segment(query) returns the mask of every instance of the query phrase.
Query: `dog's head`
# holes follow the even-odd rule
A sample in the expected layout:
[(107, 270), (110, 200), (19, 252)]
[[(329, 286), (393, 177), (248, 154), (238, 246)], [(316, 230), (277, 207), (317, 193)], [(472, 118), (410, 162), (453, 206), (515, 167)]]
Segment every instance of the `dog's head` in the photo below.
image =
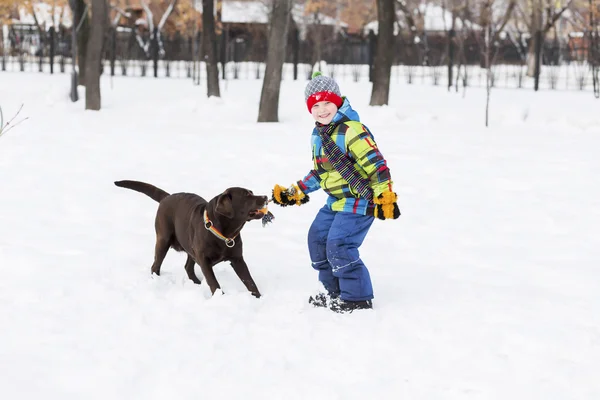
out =
[(261, 210), (268, 205), (268, 196), (255, 196), (251, 190), (238, 187), (233, 187), (226, 190), (218, 196), (215, 209), (217, 213), (227, 218), (248, 221), (255, 219), (260, 219), (265, 215)]

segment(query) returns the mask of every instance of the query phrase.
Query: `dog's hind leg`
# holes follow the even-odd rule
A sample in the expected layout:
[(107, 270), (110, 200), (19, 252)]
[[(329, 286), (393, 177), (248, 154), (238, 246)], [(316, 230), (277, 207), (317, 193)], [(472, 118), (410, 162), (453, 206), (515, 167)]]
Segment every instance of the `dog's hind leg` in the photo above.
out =
[(235, 272), (242, 282), (251, 293), (251, 294), (256, 297), (260, 299), (261, 295), (250, 273), (247, 265), (242, 257), (231, 259), (231, 264)]
[(194, 268), (195, 262), (193, 258), (189, 255), (188, 254), (187, 259), (187, 260), (185, 264), (185, 270), (190, 280), (191, 280), (196, 284), (201, 284), (201, 280), (199, 279), (195, 273)]
[(160, 277), (160, 271), (162, 263), (169, 249), (170, 245), (169, 240), (157, 235), (157, 238), (155, 246), (155, 255), (154, 262), (151, 268), (151, 274), (155, 274)]

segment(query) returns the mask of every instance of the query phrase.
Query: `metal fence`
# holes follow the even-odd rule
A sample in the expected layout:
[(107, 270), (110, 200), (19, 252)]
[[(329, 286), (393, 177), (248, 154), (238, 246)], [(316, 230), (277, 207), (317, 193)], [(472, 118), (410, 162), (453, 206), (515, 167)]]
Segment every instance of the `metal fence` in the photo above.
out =
[[(131, 31), (112, 30), (107, 38), (103, 60), (103, 74), (119, 76), (174, 78), (202, 78), (205, 70), (197, 60), (202, 37), (191, 38), (178, 35), (153, 40), (150, 36)], [(369, 80), (372, 67), (376, 36), (356, 37), (340, 37), (320, 43), (296, 40), (292, 34), (287, 49), (284, 79), (308, 79), (316, 62), (323, 60), (327, 73), (343, 80), (362, 81)], [(593, 47), (591, 41), (552, 40), (544, 43), (539, 87), (556, 90), (598, 90), (598, 69), (600, 50)], [(71, 40), (69, 31), (49, 32), (45, 44), (35, 39), (37, 34), (31, 27), (0, 41), (0, 71), (54, 73), (71, 72)], [(430, 34), (425, 43), (400, 35), (396, 37), (394, 45), (394, 66), (392, 70), (392, 82), (419, 83), (448, 86), (448, 68), (449, 40), (445, 34)], [(228, 37), (223, 35), (218, 38), (219, 70), (222, 79), (262, 79), (267, 48), (264, 42), (248, 36)], [(518, 88), (532, 88), (532, 79), (526, 73), (525, 62), (529, 41), (505, 37), (494, 49), (493, 82), (495, 87)], [(482, 68), (483, 52), (481, 39), (473, 35), (455, 45), (455, 58), (452, 69), (452, 86), (485, 86), (486, 70)]]

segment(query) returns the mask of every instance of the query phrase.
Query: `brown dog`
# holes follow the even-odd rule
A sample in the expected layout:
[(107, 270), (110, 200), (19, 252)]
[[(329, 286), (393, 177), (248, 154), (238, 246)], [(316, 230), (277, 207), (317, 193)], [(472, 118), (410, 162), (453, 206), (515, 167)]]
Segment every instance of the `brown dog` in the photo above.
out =
[(263, 218), (264, 214), (261, 210), (268, 202), (267, 196), (256, 196), (248, 189), (233, 187), (228, 189), (208, 202), (200, 196), (190, 193), (180, 193), (170, 194), (152, 185), (136, 181), (124, 180), (115, 182), (117, 186), (144, 193), (159, 203), (155, 221), (156, 241), (154, 262), (150, 272), (160, 276), (160, 268), (169, 248), (186, 252), (188, 256), (185, 265), (185, 269), (190, 280), (197, 284), (201, 283), (194, 271), (195, 262), (199, 265), (212, 293), (221, 288), (213, 273), (213, 266), (222, 261), (229, 261), (237, 275), (252, 294), (258, 298), (260, 293), (243, 258), (243, 250), (240, 232), (247, 221)]

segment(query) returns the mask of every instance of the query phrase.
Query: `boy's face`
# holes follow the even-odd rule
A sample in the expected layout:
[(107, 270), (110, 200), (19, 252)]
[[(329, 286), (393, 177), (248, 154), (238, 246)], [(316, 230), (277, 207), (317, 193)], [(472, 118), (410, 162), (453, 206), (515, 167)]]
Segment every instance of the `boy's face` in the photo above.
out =
[(327, 101), (321, 101), (314, 104), (311, 110), (311, 113), (314, 119), (321, 124), (326, 125), (330, 123), (337, 112), (338, 108), (334, 103)]

